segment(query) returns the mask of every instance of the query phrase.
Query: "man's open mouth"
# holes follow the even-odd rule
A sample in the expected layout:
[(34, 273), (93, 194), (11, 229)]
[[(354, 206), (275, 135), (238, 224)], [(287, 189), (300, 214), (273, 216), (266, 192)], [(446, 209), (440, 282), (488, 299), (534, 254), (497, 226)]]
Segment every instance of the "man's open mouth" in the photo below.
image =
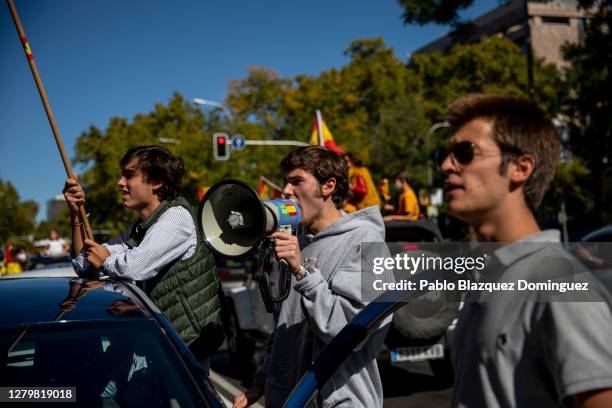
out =
[(444, 185), (444, 189), (445, 193), (449, 193), (453, 191), (460, 190), (460, 189), (463, 190), (464, 188), (461, 184), (451, 183), (446, 182)]

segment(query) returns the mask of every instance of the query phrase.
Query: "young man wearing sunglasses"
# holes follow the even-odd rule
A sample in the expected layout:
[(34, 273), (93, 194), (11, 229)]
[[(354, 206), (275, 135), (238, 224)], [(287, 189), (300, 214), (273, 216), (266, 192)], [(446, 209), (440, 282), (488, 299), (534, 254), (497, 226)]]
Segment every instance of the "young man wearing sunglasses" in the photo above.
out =
[[(487, 293), (468, 293), (455, 332), (455, 356), (456, 381), (453, 402), (454, 407), (555, 407), (561, 405), (579, 407), (612, 407), (612, 348), (608, 345), (612, 334), (612, 314), (608, 296), (598, 282), (592, 282), (593, 296), (602, 301), (578, 302), (565, 300), (557, 302), (543, 301), (539, 292)], [(449, 106), (447, 116), (452, 132), (449, 144), (438, 161), (445, 178), (445, 190), (449, 214), (466, 222), (473, 228), (480, 241), (506, 243), (491, 256), (485, 270), (473, 279), (508, 281), (519, 276), (529, 278), (557, 272), (546, 270), (551, 258), (568, 260), (572, 257), (560, 248), (554, 249), (541, 243), (561, 241), (557, 230), (541, 231), (534, 215), (553, 177), (560, 150), (557, 133), (551, 122), (537, 106), (521, 98), (499, 95), (475, 94), (460, 98)]]

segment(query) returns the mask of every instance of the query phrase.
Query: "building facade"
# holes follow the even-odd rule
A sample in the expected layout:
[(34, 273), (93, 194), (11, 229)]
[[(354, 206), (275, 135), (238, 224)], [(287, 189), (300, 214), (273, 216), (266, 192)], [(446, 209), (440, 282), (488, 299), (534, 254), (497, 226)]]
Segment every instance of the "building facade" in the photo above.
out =
[[(574, 43), (578, 42), (583, 29), (585, 11), (578, 9), (576, 0), (551, 0), (529, 1), (525, 4), (525, 0), (509, 0), (508, 2), (481, 16), (473, 21), (475, 31), (473, 35), (473, 40), (478, 40), (487, 36), (498, 35), (507, 38), (515, 43), (526, 53), (528, 44), (528, 38), (530, 38), (534, 57), (556, 65), (561, 68), (564, 64), (561, 48), (565, 43)], [(419, 49), (414, 53), (428, 53), (434, 51), (446, 52), (454, 45), (451, 35), (447, 35)]]

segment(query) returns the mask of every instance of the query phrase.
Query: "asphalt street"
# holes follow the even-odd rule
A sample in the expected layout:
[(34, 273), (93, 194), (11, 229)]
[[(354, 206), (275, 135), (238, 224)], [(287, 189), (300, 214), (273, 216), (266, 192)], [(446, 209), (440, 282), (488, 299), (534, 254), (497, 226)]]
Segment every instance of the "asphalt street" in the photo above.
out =
[[(428, 364), (424, 363), (405, 363), (400, 366), (392, 366), (388, 363), (380, 363), (380, 369), (384, 390), (384, 408), (402, 407), (421, 408), (445, 408), (450, 406), (453, 388), (438, 381), (433, 375)], [(224, 393), (238, 392), (247, 388), (256, 369), (254, 365), (243, 362), (239, 364), (233, 364), (226, 350), (220, 350), (212, 359), (210, 367), (232, 386), (221, 387), (230, 389)], [(256, 358), (261, 358), (259, 349)], [(217, 382), (214, 387), (219, 388)], [(262, 399), (258, 402), (263, 404)]]

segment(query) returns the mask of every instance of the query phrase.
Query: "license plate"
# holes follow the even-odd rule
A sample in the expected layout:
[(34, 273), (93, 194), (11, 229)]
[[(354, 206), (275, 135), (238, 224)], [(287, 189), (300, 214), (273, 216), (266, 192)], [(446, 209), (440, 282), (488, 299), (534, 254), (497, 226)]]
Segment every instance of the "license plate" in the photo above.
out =
[(430, 346), (424, 346), (400, 348), (391, 350), (391, 363), (410, 362), (423, 361), (435, 359), (440, 359), (444, 358), (444, 348), (442, 344), (437, 344)]

